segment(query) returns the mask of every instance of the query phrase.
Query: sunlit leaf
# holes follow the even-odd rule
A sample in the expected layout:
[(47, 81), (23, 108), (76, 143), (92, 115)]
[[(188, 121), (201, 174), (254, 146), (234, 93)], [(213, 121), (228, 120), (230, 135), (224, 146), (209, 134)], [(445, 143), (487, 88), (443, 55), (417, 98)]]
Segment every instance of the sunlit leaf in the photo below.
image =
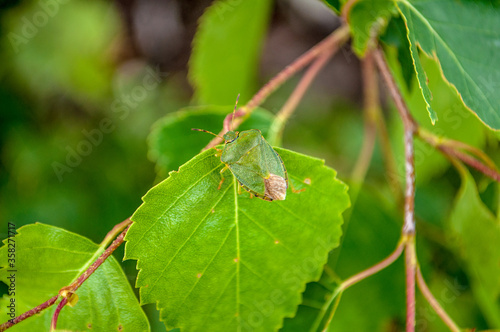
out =
[(376, 37), (382, 33), (393, 15), (398, 12), (397, 11), (393, 0), (386, 0), (370, 1), (357, 1), (349, 13), (349, 24), (352, 34), (353, 41), (352, 46), (353, 49), (358, 55), (363, 56), (368, 49), (371, 38), (375, 44), (370, 46), (375, 48)]
[[(14, 275), (15, 301), (16, 315), (26, 312), (56, 295), (61, 288), (68, 285), (88, 268), (87, 267), (98, 257), (96, 253), (99, 247), (86, 238), (55, 227), (37, 223), (25, 226), (18, 230), (19, 234), (14, 238), (4, 240), (4, 245), (0, 250), (0, 280), (10, 285), (10, 277)], [(74, 307), (63, 307), (58, 320), (57, 328), (75, 331), (93, 330), (98, 331), (149, 331), (149, 323), (136, 298), (128, 281), (116, 259), (111, 256), (90, 276), (76, 292), (79, 299)], [(40, 314), (29, 318), (8, 330), (14, 331), (48, 331), (56, 304)], [(0, 301), (2, 322), (11, 318), (7, 316), (7, 306), (11, 298), (5, 295)], [(7, 261), (9, 250), (15, 244), (15, 262)]]
[(289, 189), (286, 200), (269, 202), (256, 198), (250, 198), (247, 192), (239, 193), (234, 178), (228, 174), (221, 190), (217, 190), (222, 164), (212, 148), (200, 154), (181, 167), (178, 172), (171, 172), (170, 177), (149, 191), (144, 198), (144, 203), (133, 216), (134, 223), (127, 235), (126, 258), (138, 260), (137, 265), (140, 270), (137, 282), (143, 303), (156, 302), (162, 319), (169, 329), (176, 327), (189, 331), (234, 331), (238, 330), (271, 331), (281, 327), (283, 318), (294, 315), (306, 283), (319, 278), (329, 251), (338, 245), (341, 233), (342, 213), (349, 203), (345, 185), (335, 178), (335, 171), (323, 165), (323, 161), (282, 149), (277, 149), (285, 164), (294, 187), (305, 191), (294, 193)]

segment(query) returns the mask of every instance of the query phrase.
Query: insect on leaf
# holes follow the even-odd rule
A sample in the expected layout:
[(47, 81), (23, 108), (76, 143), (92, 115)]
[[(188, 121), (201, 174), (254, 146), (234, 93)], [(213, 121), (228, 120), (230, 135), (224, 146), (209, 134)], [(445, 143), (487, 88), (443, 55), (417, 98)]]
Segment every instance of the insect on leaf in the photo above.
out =
[(189, 331), (235, 331), (239, 330), (266, 331), (275, 330), (281, 326), (284, 318), (292, 316), (296, 310), (306, 283), (319, 278), (328, 253), (338, 245), (341, 232), (342, 212), (350, 205), (345, 185), (335, 178), (335, 171), (323, 165), (323, 161), (282, 149), (276, 149), (288, 166), (288, 175), (295, 188), (306, 190), (299, 193), (288, 192), (286, 200), (270, 202), (254, 198), (244, 191), (239, 195), (237, 182), (229, 172), (221, 188), (217, 189), (220, 179), (220, 170), (224, 167), (213, 148), (196, 156), (145, 195), (143, 204), (132, 217), (134, 221), (126, 237), (126, 259), (138, 259), (137, 266), (140, 270), (137, 285), (140, 289), (142, 303), (157, 303), (161, 318), (169, 329), (177, 327)]

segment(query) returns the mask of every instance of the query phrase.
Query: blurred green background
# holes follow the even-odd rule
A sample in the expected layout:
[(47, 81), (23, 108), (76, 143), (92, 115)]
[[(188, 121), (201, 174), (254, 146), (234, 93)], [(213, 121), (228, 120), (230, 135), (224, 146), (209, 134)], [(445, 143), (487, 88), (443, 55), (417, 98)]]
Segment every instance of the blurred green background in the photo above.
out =
[[(163, 116), (195, 103), (187, 75), (192, 40), (200, 17), (211, 0), (181, 1), (126, 0), (118, 1), (42, 1), (1, 1), (0, 14), (0, 232), (2, 239), (6, 237), (7, 222), (14, 222), (17, 227), (36, 222), (54, 225), (85, 236), (98, 243), (113, 226), (131, 215), (141, 203), (141, 197), (166, 174), (156, 174), (154, 163), (148, 159), (148, 135), (153, 124)], [(348, 182), (362, 144), (363, 124), (359, 60), (346, 46), (321, 73), (291, 119), (283, 140), (284, 147), (324, 159), (339, 172), (339, 178)], [(419, 254), (424, 272), (432, 288), (441, 291), (454, 282), (460, 290), (449, 306), (465, 326), (487, 327), (480, 310), (474, 305), (468, 280), (461, 265), (445, 242), (444, 224), (460, 184), (460, 178), (443, 157), (423, 144), (417, 144), (417, 215), (419, 219)], [(345, 278), (378, 261), (393, 249), (398, 237), (401, 221), (401, 207), (391, 191), (381, 152), (377, 145), (368, 177), (352, 215), (342, 251), (335, 258), (336, 273)], [(338, 26), (340, 21), (319, 0), (295, 1), (274, 1), (259, 61), (255, 84), (257, 88)], [(404, 321), (402, 283), (402, 266), (396, 265), (378, 276), (346, 293), (339, 308), (337, 331), (352, 325), (355, 316), (358, 331), (399, 331)], [(432, 90), (441, 96), (433, 106), (443, 120), (432, 128), (414, 81), (406, 92), (415, 115), (423, 125), (438, 133), (468, 142), (483, 149), (498, 161), (498, 140), (461, 106), (455, 93), (443, 82), (436, 63), (424, 59)], [(401, 123), (384, 98), (385, 114), (398, 165), (402, 165)], [(483, 201), (493, 212), (498, 208), (497, 186), (474, 172)], [(446, 331), (422, 300), (418, 307), (421, 324), (418, 331)], [(299, 79), (293, 78), (266, 102), (265, 107), (274, 114), (288, 97)], [(146, 311), (151, 317), (154, 330), (165, 330), (163, 324), (156, 321), (154, 305), (146, 305)], [(133, 286), (135, 277), (135, 261), (122, 263)], [(359, 297), (369, 293), (377, 307), (359, 307)], [(395, 49), (389, 48), (389, 56), (397, 72)], [(121, 261), (122, 249), (115, 254)]]

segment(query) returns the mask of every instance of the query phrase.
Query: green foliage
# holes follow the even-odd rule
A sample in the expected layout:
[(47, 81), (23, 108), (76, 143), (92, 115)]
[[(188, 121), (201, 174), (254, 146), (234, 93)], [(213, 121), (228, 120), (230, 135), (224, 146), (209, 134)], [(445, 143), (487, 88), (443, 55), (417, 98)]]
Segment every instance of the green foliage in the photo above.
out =
[(391, 18), (397, 11), (393, 0), (379, 0), (377, 1), (358, 1), (351, 9), (349, 13), (349, 26), (352, 32), (353, 39), (352, 46), (353, 50), (360, 56), (363, 57), (369, 46), (374, 47), (375, 45), (368, 45), (371, 39), (376, 42), (378, 36), (383, 32)]
[(262, 42), (266, 28), (272, 2), (268, 0), (238, 1), (217, 0), (209, 8), (201, 18), (197, 32), (193, 42), (193, 51), (190, 59), (189, 74), (191, 82), (195, 88), (195, 95), (200, 104), (226, 104), (234, 99), (239, 93), (243, 102), (247, 101), (256, 91), (256, 80), (258, 69), (258, 61)]
[(335, 11), (335, 13), (340, 14), (341, 3), (345, 2), (345, 0), (323, 0), (324, 3), (328, 5), (331, 9)]
[[(326, 165), (334, 165), (341, 179), (347, 179), (359, 157), (366, 126), (355, 104), (336, 100), (330, 90), (311, 89), (288, 122), (283, 141), (295, 150), (326, 158), (326, 162), (278, 147), (294, 189), (306, 189), (298, 193), (288, 189), (286, 201), (266, 202), (239, 191), (237, 182), (228, 171), (221, 190), (217, 190), (223, 165), (213, 150), (199, 152), (214, 137), (190, 130), (197, 127), (218, 133), (227, 114), (238, 92), (243, 105), (257, 91), (258, 83), (274, 72), (258, 77), (260, 52), (273, 9), (281, 28), (283, 8), (269, 0), (215, 0), (203, 14), (194, 39), (188, 70), (195, 101), (190, 103), (191, 91), (185, 87), (183, 70), (153, 75), (155, 87), (142, 91), (147, 70), (141, 59), (122, 59), (121, 47), (133, 49), (121, 36), (119, 15), (107, 3), (81, 1), (60, 2), (54, 15), (27, 40), (13, 39), (23, 31), (47, 2), (28, 1), (0, 10), (2, 19), (0, 63), (0, 216), (19, 225), (43, 219), (99, 239), (118, 221), (128, 217), (154, 179), (153, 163), (147, 164), (145, 139), (151, 124), (156, 121), (149, 136), (149, 157), (156, 165), (157, 179), (168, 178), (147, 192), (127, 236), (126, 258), (137, 260), (141, 304), (152, 303), (143, 309), (148, 312), (153, 330), (178, 327), (172, 331), (323, 331), (328, 316), (336, 309), (329, 331), (402, 331), (405, 319), (403, 259), (344, 292), (337, 308), (331, 296), (340, 282), (384, 259), (393, 250), (401, 232), (401, 205), (388, 183), (395, 178), (404, 183), (403, 134), (400, 118), (390, 113), (387, 126), (398, 168), (396, 174), (387, 174), (380, 145), (376, 145), (368, 174), (345, 225), (340, 214), (350, 205), (346, 187)], [(373, 46), (369, 36), (385, 43), (384, 50), (407, 105), (420, 126), (438, 136), (455, 139), (486, 151), (494, 160), (500, 160), (498, 136), (480, 123), (500, 130), (500, 100), (498, 96), (500, 21), (498, 1), (441, 0), (358, 0), (350, 10), (348, 20), (354, 53), (362, 58)], [(415, 140), (417, 241), (418, 261), (430, 289), (457, 324), (482, 329), (500, 328), (500, 250), (500, 222), (492, 211), (498, 209), (498, 187), (477, 176), (477, 187), (471, 175), (459, 165), (460, 178), (449, 168), (450, 162), (432, 147)], [(42, 303), (73, 281), (104, 250), (84, 237), (42, 223), (21, 227), (16, 240), (16, 309), (17, 315)], [(71, 330), (111, 330), (149, 331), (148, 322), (128, 283), (135, 280), (135, 261), (119, 263), (112, 256), (78, 289), (79, 303), (63, 309), (57, 328)], [(76, 149), (106, 118), (116, 126), (59, 180), (52, 162), (66, 162), (69, 149)], [(421, 295), (417, 294), (417, 331), (448, 331)], [(237, 130), (260, 129), (266, 138), (274, 115), (257, 107)], [(47, 331), (55, 306), (13, 327), (13, 331)], [(290, 97), (291, 81), (271, 97), (266, 107), (274, 110)], [(8, 284), (7, 245), (0, 248), (0, 280)], [(322, 0), (337, 15), (347, 0)], [(1, 316), (6, 317), (8, 296), (0, 298)], [(293, 28), (307, 38), (307, 32), (300, 23)], [(275, 44), (283, 54), (292, 50)], [(131, 99), (134, 91), (147, 93)]]
[(107, 10), (109, 5), (99, 1), (88, 3), (77, 1), (54, 3), (52, 9), (53, 13), (49, 16), (44, 11), (42, 2), (27, 2), (27, 8), (22, 7), (8, 15), (5, 23), (9, 32), (3, 42), (7, 54), (12, 62), (14, 71), (21, 81), (25, 81), (33, 90), (37, 96), (49, 95), (63, 89), (67, 90), (74, 99), (92, 98), (91, 102), (101, 102), (111, 88), (109, 80), (112, 73), (106, 59), (102, 55), (108, 48), (118, 28), (118, 18), (114, 12)]
[(432, 95), (427, 85), (427, 79), (418, 54), (417, 45), (430, 57), (434, 57), (439, 61), (442, 72), (445, 77), (457, 90), (466, 106), (470, 108), (486, 125), (494, 129), (500, 129), (500, 97), (497, 92), (500, 79), (500, 59), (497, 55), (499, 47), (498, 41), (500, 37), (500, 7), (485, 1), (461, 1), (459, 6), (455, 0), (438, 1), (426, 0), (418, 0), (412, 1), (398, 0), (397, 5), (406, 22), (417, 78), (432, 122), (436, 121), (437, 117), (431, 106)]
[[(10, 285), (9, 275), (15, 274), (15, 305), (17, 315), (29, 310), (44, 302), (58, 293), (61, 288), (68, 285), (80, 275), (102, 252), (98, 246), (82, 236), (55, 227), (37, 223), (20, 228), (17, 237), (4, 240), (4, 245), (0, 250), (0, 280)], [(66, 306), (61, 312), (58, 322), (58, 329), (77, 330), (115, 331), (149, 331), (149, 324), (132, 290), (130, 285), (117, 260), (110, 256), (75, 293), (80, 297), (75, 307), (71, 308)], [(56, 304), (49, 309), (14, 326), (11, 331), (48, 331)], [(15, 265), (11, 267), (7, 261), (10, 244), (15, 243)], [(7, 307), (11, 297), (5, 296), (0, 300), (1, 308), (1, 318), (6, 317)]]
[(329, 251), (338, 245), (340, 236), (341, 214), (349, 204), (345, 185), (335, 179), (335, 172), (324, 166), (322, 161), (282, 149), (277, 149), (288, 169), (289, 178), (296, 189), (306, 189), (299, 193), (289, 193), (285, 201), (269, 202), (250, 197), (246, 192), (239, 194), (237, 182), (231, 177), (227, 178), (221, 189), (217, 190), (222, 164), (212, 148), (200, 154), (181, 167), (178, 172), (171, 172), (170, 177), (155, 187), (143, 198), (144, 202), (132, 218), (135, 222), (127, 234), (126, 259), (138, 259), (139, 276), (136, 284), (141, 288), (141, 303), (157, 302), (161, 318), (169, 328), (179, 327), (191, 331), (213, 331), (247, 329), (266, 331), (279, 328), (283, 318), (294, 314), (306, 282), (318, 279)]
[(448, 222), (453, 234), (449, 237), (456, 251), (460, 255), (464, 262), (468, 275), (471, 280), (473, 293), (484, 315), (491, 327), (500, 328), (500, 281), (499, 277), (500, 273), (500, 224), (499, 220), (484, 204), (480, 198), (473, 178), (463, 166), (458, 167), (462, 181), (462, 185)]
[[(219, 106), (202, 106), (182, 109), (177, 112), (171, 113), (159, 120), (155, 123), (148, 138), (149, 148), (149, 158), (157, 164), (157, 171), (161, 178), (165, 178), (169, 171), (176, 169), (181, 165), (186, 162), (199, 152), (214, 137), (210, 135), (190, 130), (194, 128), (204, 129), (216, 133), (220, 130), (221, 124), (232, 108), (232, 106), (223, 107)], [(263, 135), (266, 136), (272, 120), (272, 115), (267, 111), (261, 108), (257, 108), (243, 124), (237, 130), (246, 130), (254, 128), (260, 129)]]
[(398, 15), (390, 20), (384, 34), (380, 38), (381, 41), (387, 44), (394, 46), (397, 50), (397, 65), (400, 67), (401, 73), (407, 88), (411, 88), (414, 77), (413, 61), (410, 50), (410, 45), (406, 33), (406, 28), (404, 20)]
[[(334, 306), (329, 300), (332, 293), (340, 281), (369, 267), (383, 259), (393, 251), (398, 241), (400, 230), (400, 215), (390, 206), (371, 190), (362, 191), (356, 202), (348, 224), (344, 225), (345, 234), (340, 248), (334, 251), (330, 255), (328, 263), (319, 282), (309, 283), (304, 294), (303, 302), (299, 307), (297, 315), (291, 319), (286, 319), (282, 332), (307, 331), (311, 332), (323, 331), (325, 322)], [(338, 308), (329, 331), (385, 331), (392, 320), (396, 322), (404, 317), (404, 281), (402, 275), (397, 272), (403, 269), (402, 262), (398, 263), (374, 276), (355, 285), (343, 294)]]
[[(454, 89), (447, 84), (441, 75), (437, 62), (424, 57), (420, 60), (429, 78), (429, 87), (440, 97), (432, 100), (431, 105), (441, 120), (432, 125), (426, 120), (428, 115), (425, 109), (425, 102), (415, 80), (411, 92), (405, 92), (405, 99), (415, 118), (422, 127), (440, 136), (458, 140), (479, 148), (483, 146), (485, 139), (484, 126), (464, 105)], [(415, 143), (415, 163), (418, 183), (424, 183), (441, 174), (449, 167), (449, 162), (441, 153), (427, 144), (417, 139)], [(404, 129), (399, 118), (395, 115), (391, 123), (393, 146), (397, 152), (398, 172), (395, 176), (402, 180), (404, 172), (404, 149), (403, 142), (400, 138)], [(402, 88), (404, 83), (399, 83)]]

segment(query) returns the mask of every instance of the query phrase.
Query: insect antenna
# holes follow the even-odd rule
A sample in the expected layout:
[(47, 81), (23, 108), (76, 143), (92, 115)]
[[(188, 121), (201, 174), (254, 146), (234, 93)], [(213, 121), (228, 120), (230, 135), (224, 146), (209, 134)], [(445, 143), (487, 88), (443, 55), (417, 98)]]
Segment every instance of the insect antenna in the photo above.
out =
[(238, 94), (236, 100), (236, 101), (233, 112), (232, 117), (231, 124), (229, 130), (230, 128), (230, 131), (233, 129), (231, 128), (233, 123), (235, 114), (237, 107), (238, 102), (240, 95), (241, 94)]
[(220, 138), (224, 140), (224, 138), (220, 136), (209, 131), (203, 129), (193, 128), (190, 130), (196, 131), (205, 132)]

